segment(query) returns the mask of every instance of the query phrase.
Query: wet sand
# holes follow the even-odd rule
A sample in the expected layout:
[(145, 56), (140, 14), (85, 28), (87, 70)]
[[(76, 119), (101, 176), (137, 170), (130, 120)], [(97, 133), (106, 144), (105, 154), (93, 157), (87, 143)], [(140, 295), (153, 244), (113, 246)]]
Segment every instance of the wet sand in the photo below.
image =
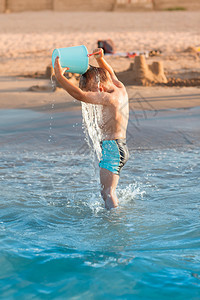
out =
[[(75, 100), (62, 89), (57, 89), (56, 92), (51, 92), (51, 84), (50, 80), (33, 79), (20, 77), (0, 77), (0, 109), (33, 109), (39, 111), (48, 112), (52, 110), (52, 103), (54, 107), (54, 111), (63, 111), (81, 109), (81, 104), (79, 101)], [(197, 87), (164, 87), (156, 86), (152, 87), (134, 86), (128, 86), (127, 88), (131, 109), (138, 110), (163, 110), (175, 108), (189, 108), (197, 106), (200, 106), (200, 89)], [(38, 85), (47, 88), (47, 90), (37, 92), (29, 91), (29, 87)]]

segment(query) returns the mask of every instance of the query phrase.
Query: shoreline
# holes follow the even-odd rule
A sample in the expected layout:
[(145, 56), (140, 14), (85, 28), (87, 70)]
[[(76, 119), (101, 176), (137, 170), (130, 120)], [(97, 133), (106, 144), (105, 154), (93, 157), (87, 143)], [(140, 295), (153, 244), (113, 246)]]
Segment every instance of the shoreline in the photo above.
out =
[[(51, 84), (50, 80), (40, 79), (34, 79), (18, 77), (0, 77), (0, 109), (30, 109), (43, 112), (56, 111), (54, 112), (63, 111), (68, 111), (81, 109), (81, 103), (74, 99), (59, 87), (55, 92), (51, 92)], [(130, 109), (138, 110), (139, 111), (144, 110), (148, 111), (185, 108), (200, 107), (200, 87), (169, 87), (153, 86), (149, 87), (143, 86), (126, 86), (129, 97)], [(29, 90), (31, 86), (38, 86), (45, 89), (40, 91), (31, 91)]]
[[(47, 113), (44, 111), (26, 110), (19, 109), (17, 110), (0, 110), (1, 150), (6, 149), (13, 145), (15, 150), (23, 148), (25, 151), (34, 150), (38, 151), (38, 148), (45, 150), (51, 146), (53, 151), (64, 149), (73, 149), (78, 149), (82, 154), (82, 150), (88, 151), (89, 149), (85, 141), (85, 136), (83, 127), (81, 110), (71, 111), (51, 111)], [(147, 150), (170, 149), (172, 148), (177, 149), (183, 147), (196, 148), (200, 146), (199, 134), (200, 134), (199, 124), (200, 120), (200, 106), (192, 109), (176, 109), (164, 111), (130, 111), (130, 116), (127, 129), (127, 143), (130, 150)]]

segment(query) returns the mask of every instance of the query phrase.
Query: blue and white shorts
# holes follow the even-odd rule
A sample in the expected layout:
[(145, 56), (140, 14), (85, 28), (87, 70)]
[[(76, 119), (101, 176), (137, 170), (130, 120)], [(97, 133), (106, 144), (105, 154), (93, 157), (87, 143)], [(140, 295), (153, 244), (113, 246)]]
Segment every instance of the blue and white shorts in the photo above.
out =
[(110, 171), (115, 174), (119, 175), (122, 168), (125, 164), (129, 158), (129, 152), (126, 143), (126, 139), (116, 139), (114, 140), (103, 140), (101, 143), (102, 152), (102, 156), (99, 165), (100, 168), (104, 168)]

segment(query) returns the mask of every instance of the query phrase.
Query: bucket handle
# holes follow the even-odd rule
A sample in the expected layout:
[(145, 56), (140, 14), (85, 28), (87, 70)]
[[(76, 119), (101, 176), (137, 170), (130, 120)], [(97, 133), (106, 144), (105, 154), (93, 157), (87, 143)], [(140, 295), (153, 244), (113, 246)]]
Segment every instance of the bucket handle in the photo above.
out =
[(96, 54), (100, 54), (102, 50), (100, 50), (100, 51), (89, 54), (86, 55), (89, 57)]

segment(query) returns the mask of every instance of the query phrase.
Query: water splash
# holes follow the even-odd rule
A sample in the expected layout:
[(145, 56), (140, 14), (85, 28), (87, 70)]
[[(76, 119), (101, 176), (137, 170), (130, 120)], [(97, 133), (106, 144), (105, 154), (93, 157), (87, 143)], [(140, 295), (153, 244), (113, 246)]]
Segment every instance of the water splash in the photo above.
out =
[[(102, 139), (102, 134), (101, 129), (99, 125), (101, 124), (102, 120), (102, 105), (98, 105), (85, 103), (82, 102), (82, 109), (83, 125), (84, 131), (86, 138), (86, 140), (91, 150), (91, 152), (95, 153), (98, 160), (99, 161), (101, 157), (101, 149), (100, 142)], [(100, 91), (100, 78), (98, 70), (94, 69), (96, 70), (96, 76), (95, 81), (97, 84), (97, 89), (99, 93)]]
[(102, 137), (101, 130), (99, 126), (99, 122), (101, 119), (102, 111), (102, 107), (98, 105), (83, 103), (82, 102), (82, 107), (83, 125), (86, 138), (86, 140), (92, 152), (93, 151), (94, 151), (96, 155), (98, 160), (100, 160), (101, 154), (101, 148), (100, 144), (101, 138)]
[[(48, 142), (52, 142), (53, 138), (52, 129), (53, 117), (53, 113), (52, 109), (53, 111), (55, 104), (55, 99), (53, 98), (51, 106), (52, 111), (51, 109), (51, 113), (50, 115), (49, 130), (49, 135)], [(53, 74), (51, 74), (51, 78), (50, 78), (52, 89), (52, 91), (55, 91), (56, 87), (56, 81), (54, 79)]]
[(132, 183), (125, 187), (124, 189), (120, 188), (117, 189), (117, 193), (120, 199), (120, 204), (124, 204), (129, 205), (129, 202), (134, 200), (136, 197), (140, 197), (142, 200), (146, 193), (143, 189), (143, 187), (140, 187), (138, 183)]

